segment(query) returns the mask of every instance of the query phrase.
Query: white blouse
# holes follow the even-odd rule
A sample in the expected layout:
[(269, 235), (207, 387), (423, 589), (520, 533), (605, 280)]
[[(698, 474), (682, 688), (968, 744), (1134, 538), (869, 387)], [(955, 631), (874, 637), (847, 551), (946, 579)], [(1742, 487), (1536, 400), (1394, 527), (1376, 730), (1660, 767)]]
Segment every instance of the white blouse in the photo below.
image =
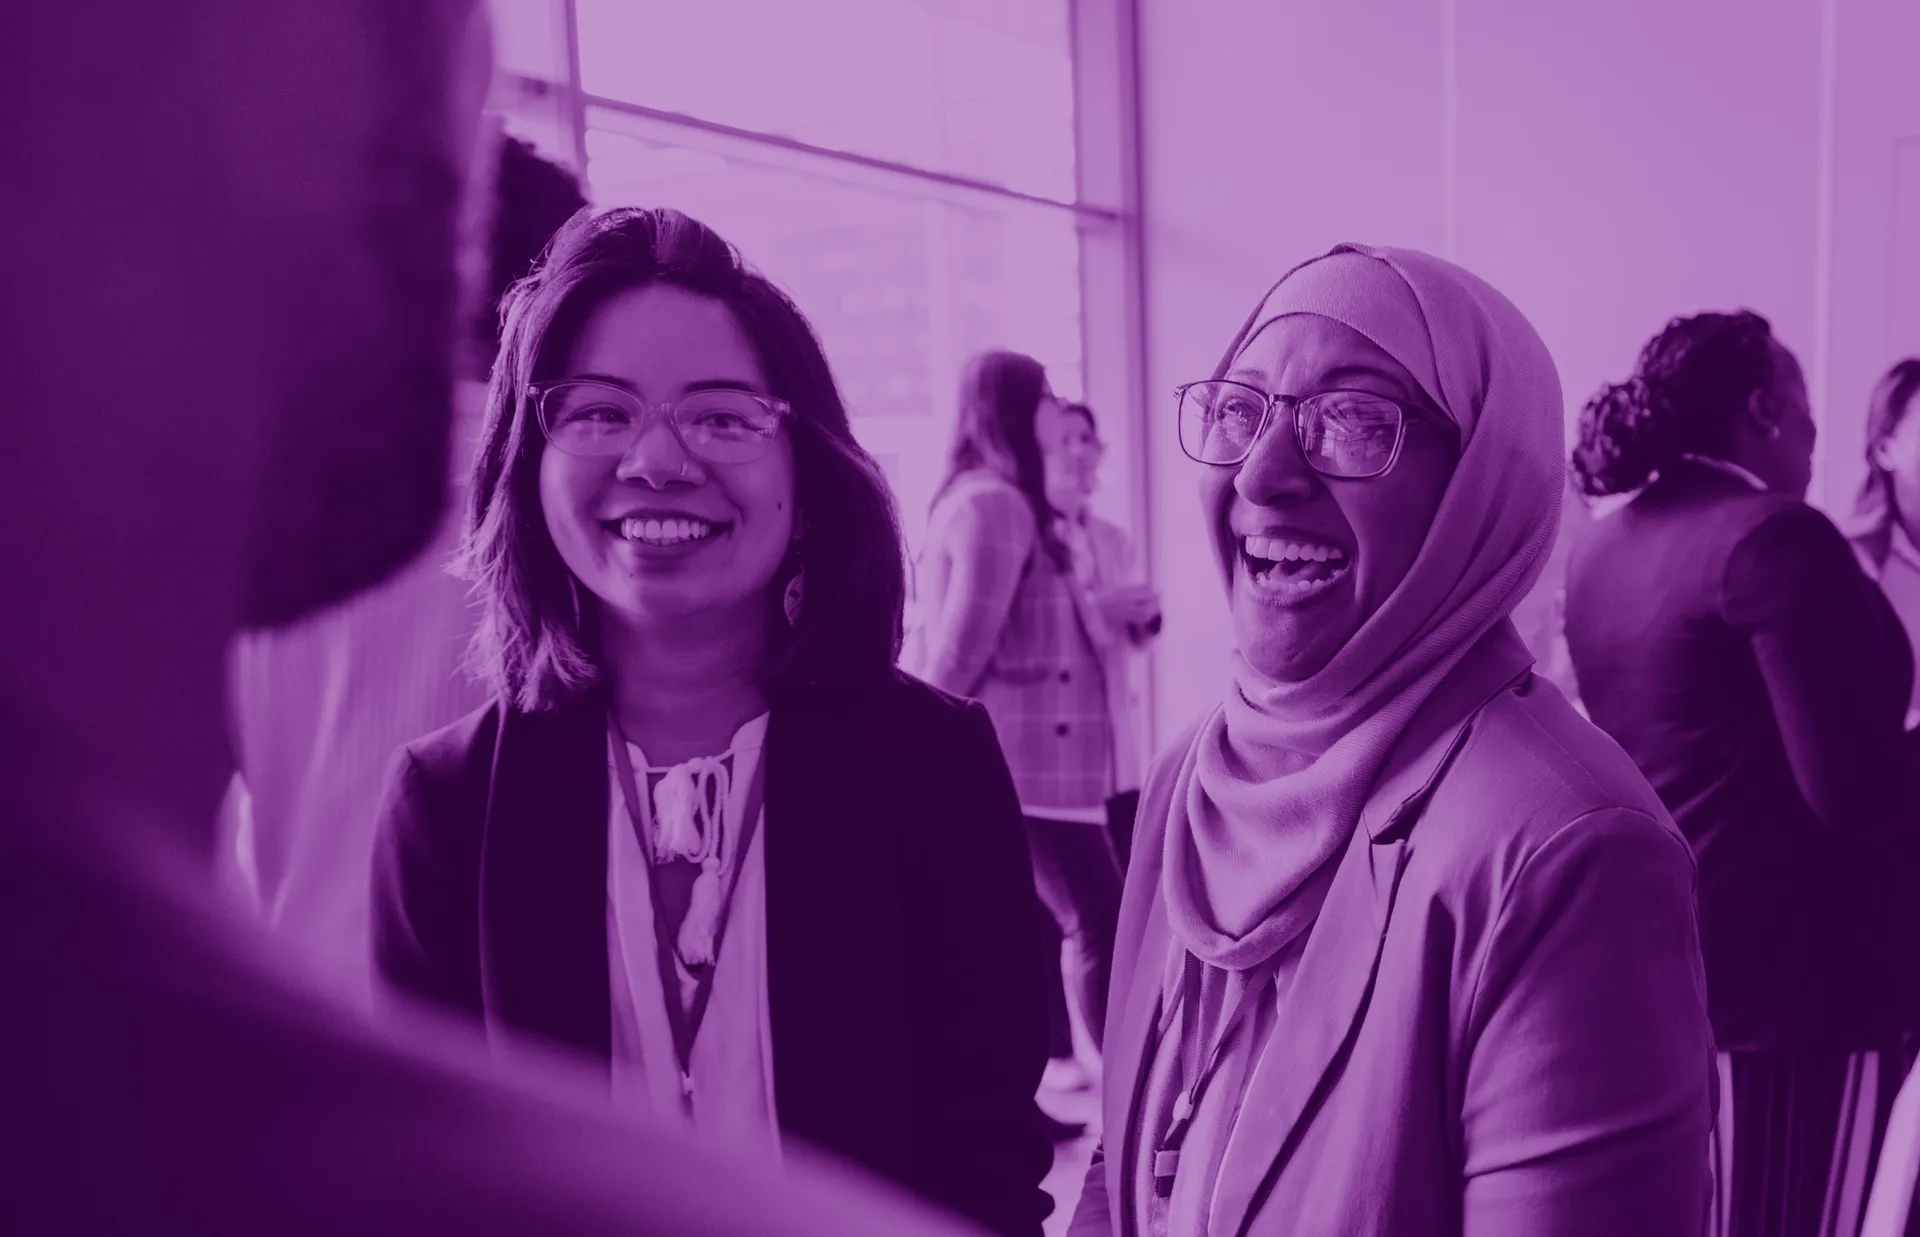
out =
[[(683, 1103), (681, 1074), (661, 983), (647, 862), (629, 818), (619, 772), (609, 750), (608, 771), (610, 795), (607, 913), (612, 1015), (613, 1092), (618, 1103), (727, 1147), (780, 1159), (780, 1132), (775, 1104), (767, 980), (764, 805), (750, 843), (713, 970), (713, 990), (691, 1052), (691, 1117)], [(731, 847), (751, 788), (759, 775), (768, 715), (764, 714), (740, 727), (730, 746), (732, 766), (724, 832)], [(646, 758), (636, 744), (627, 745), (640, 794), (651, 796)], [(694, 982), (676, 956), (684, 1002), (692, 999)], [(738, 856), (723, 857), (722, 890)]]

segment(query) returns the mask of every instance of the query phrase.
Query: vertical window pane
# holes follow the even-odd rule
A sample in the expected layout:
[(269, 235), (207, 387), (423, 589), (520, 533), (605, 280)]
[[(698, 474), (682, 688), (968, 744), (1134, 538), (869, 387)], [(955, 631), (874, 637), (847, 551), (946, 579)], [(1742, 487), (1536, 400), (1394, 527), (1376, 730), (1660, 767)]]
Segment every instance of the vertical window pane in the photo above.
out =
[(1059, 201), (1075, 195), (1073, 85), (1068, 0), (660, 0), (578, 0), (582, 84), (589, 94), (987, 182)]

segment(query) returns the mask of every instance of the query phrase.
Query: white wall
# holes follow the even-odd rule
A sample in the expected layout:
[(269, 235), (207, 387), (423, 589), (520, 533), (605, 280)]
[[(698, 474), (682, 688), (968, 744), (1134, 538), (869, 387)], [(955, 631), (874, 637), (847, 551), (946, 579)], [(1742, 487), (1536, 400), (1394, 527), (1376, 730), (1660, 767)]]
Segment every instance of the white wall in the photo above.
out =
[[(1859, 424), (1867, 389), (1893, 357), (1902, 313), (1920, 331), (1920, 287), (1900, 302), (1891, 264), (1920, 264), (1920, 227), (1896, 227), (1896, 141), (1910, 136), (1907, 211), (1920, 210), (1920, 7), (1909, 0), (1247, 0), (1140, 0), (1142, 141), (1149, 430), (1149, 531), (1170, 625), (1154, 665), (1159, 739), (1219, 698), (1231, 642), (1220, 587), (1197, 515), (1192, 471), (1174, 441), (1168, 387), (1207, 373), (1256, 297), (1290, 265), (1345, 239), (1430, 249), (1486, 276), (1529, 315), (1559, 361), (1570, 418), (1601, 382), (1625, 376), (1641, 343), (1674, 314), (1745, 305), (1765, 314), (1808, 367), (1825, 441), (1819, 496), (1846, 502), (1859, 476)], [(1551, 619), (1551, 579), (1521, 623), (1540, 642)]]

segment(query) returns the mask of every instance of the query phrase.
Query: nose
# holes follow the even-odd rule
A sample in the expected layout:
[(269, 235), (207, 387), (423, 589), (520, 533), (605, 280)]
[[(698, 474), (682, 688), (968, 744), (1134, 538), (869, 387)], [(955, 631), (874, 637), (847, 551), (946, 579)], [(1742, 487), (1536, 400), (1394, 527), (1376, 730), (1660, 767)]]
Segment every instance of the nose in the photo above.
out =
[(650, 409), (642, 418), (642, 425), (634, 440), (617, 464), (616, 475), (620, 480), (639, 481), (654, 488), (661, 488), (677, 482), (698, 482), (700, 462), (685, 449), (666, 414)]
[(1253, 505), (1270, 507), (1311, 497), (1320, 484), (1299, 447), (1294, 431), (1293, 410), (1285, 406), (1276, 408), (1236, 474), (1234, 488), (1239, 497)]

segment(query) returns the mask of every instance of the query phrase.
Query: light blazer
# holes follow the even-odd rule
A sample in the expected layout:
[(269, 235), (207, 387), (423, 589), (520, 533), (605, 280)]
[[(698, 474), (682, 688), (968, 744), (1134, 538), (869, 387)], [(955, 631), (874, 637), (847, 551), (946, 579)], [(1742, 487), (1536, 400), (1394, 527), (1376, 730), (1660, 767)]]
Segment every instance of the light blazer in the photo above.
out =
[(1089, 630), (1071, 571), (1054, 562), (1040, 542), (1031, 505), (1018, 487), (985, 471), (965, 474), (936, 502), (915, 571), (915, 619), (902, 665), (941, 689), (980, 700), (991, 716), (1023, 805), (1081, 807), (1102, 805), (1115, 786), (1114, 750), (1099, 632)]
[[(985, 712), (898, 673), (872, 688), (795, 689), (773, 704), (764, 754), (768, 986), (777, 1115), (786, 1133), (838, 1154), (1003, 1234), (1038, 1237), (1051, 1204), (1041, 1185), (1052, 1156), (1034, 1099), (1047, 1056), (1044, 949), (1021, 812)], [(610, 1001), (606, 914), (609, 788), (604, 704), (590, 694), (552, 711), (525, 713), (493, 704), (401, 751), (378, 829), (373, 901), (375, 967), (387, 984), (472, 1017), (504, 1044), (525, 1033), (610, 1062)]]
[[(1220, 1171), (1211, 1237), (1507, 1237), (1699, 1237), (1707, 1214), (1714, 1069), (1688, 849), (1650, 788), (1618, 749), (1529, 671), (1510, 627), (1479, 648), (1416, 717), (1367, 806), (1314, 926)], [(1073, 1237), (1134, 1233), (1130, 1190), (1123, 1185), (1171, 940), (1159, 889), (1168, 801), (1184, 738), (1149, 773), (1120, 924), (1109, 1017), (1103, 1127), (1123, 1152), (1094, 1158)]]

